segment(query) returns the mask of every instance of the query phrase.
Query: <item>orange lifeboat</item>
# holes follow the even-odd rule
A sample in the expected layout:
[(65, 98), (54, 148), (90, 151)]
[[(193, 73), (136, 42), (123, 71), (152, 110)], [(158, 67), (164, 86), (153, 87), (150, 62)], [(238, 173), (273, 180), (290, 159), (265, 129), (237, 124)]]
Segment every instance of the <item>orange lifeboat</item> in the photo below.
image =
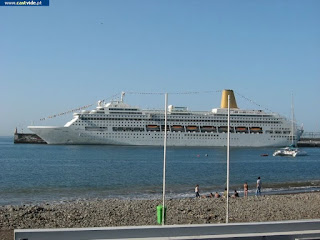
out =
[(235, 128), (236, 132), (240, 132), (241, 133), (242, 132), (247, 133), (248, 132), (248, 128), (246, 127), (237, 127)]
[(172, 131), (184, 131), (184, 127), (180, 125), (175, 125), (171, 126)]
[(205, 132), (216, 132), (216, 127), (212, 126), (203, 126), (199, 128), (202, 130), (200, 131)]
[(186, 129), (188, 131), (199, 131), (199, 128), (196, 126), (187, 126)]
[(159, 131), (160, 130), (160, 126), (156, 125), (147, 125), (146, 127), (147, 131)]
[(261, 127), (250, 127), (250, 132), (253, 133), (262, 133), (263, 131)]

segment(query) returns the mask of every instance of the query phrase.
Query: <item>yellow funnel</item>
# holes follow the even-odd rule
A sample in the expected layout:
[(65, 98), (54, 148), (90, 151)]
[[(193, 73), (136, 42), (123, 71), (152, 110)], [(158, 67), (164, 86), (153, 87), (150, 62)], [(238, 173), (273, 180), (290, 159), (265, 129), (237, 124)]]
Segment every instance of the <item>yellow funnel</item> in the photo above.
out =
[(228, 108), (228, 95), (230, 95), (230, 108), (238, 108), (237, 105), (234, 94), (233, 90), (223, 90), (222, 93), (221, 104), (221, 108)]

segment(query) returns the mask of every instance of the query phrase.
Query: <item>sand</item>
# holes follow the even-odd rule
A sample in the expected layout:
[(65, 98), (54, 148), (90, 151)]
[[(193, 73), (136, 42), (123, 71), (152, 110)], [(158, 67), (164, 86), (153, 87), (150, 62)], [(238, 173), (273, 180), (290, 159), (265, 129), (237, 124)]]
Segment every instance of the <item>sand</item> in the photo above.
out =
[[(13, 229), (44, 228), (103, 227), (112, 226), (126, 226), (157, 225), (156, 210), (156, 206), (163, 202), (160, 200), (126, 200), (110, 199), (98, 200), (78, 201), (59, 203), (51, 203), (35, 205), (11, 206), (0, 206), (0, 239), (6, 240), (13, 239)], [(251, 196), (244, 198), (230, 199), (229, 210), (229, 222), (253, 222), (306, 219), (316, 219), (320, 218), (320, 192), (306, 193), (283, 195), (268, 195), (259, 197)], [(211, 198), (203, 198), (199, 199), (194, 198), (190, 199), (166, 199), (167, 213), (167, 225), (180, 224), (184, 224), (225, 223), (226, 208), (226, 200), (222, 198), (217, 199)]]

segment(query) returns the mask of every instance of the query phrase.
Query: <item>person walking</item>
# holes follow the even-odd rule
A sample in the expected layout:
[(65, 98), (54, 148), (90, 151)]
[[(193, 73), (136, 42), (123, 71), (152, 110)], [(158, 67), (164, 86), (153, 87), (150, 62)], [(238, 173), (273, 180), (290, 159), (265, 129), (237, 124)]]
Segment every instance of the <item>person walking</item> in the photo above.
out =
[(244, 184), (244, 197), (248, 197), (248, 185), (246, 181)]
[(200, 198), (199, 189), (199, 185), (197, 184), (195, 188), (195, 190), (196, 198)]
[(260, 176), (259, 178), (258, 176), (257, 183), (256, 196), (261, 196), (261, 188), (262, 184)]

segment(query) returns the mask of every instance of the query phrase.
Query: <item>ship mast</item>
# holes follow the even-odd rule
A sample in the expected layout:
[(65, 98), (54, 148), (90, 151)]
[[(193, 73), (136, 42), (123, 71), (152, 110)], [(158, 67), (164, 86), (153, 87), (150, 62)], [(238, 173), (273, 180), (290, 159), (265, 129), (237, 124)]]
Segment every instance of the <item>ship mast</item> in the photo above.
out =
[(123, 99), (125, 95), (125, 92), (121, 92), (121, 100), (119, 101), (123, 102)]

